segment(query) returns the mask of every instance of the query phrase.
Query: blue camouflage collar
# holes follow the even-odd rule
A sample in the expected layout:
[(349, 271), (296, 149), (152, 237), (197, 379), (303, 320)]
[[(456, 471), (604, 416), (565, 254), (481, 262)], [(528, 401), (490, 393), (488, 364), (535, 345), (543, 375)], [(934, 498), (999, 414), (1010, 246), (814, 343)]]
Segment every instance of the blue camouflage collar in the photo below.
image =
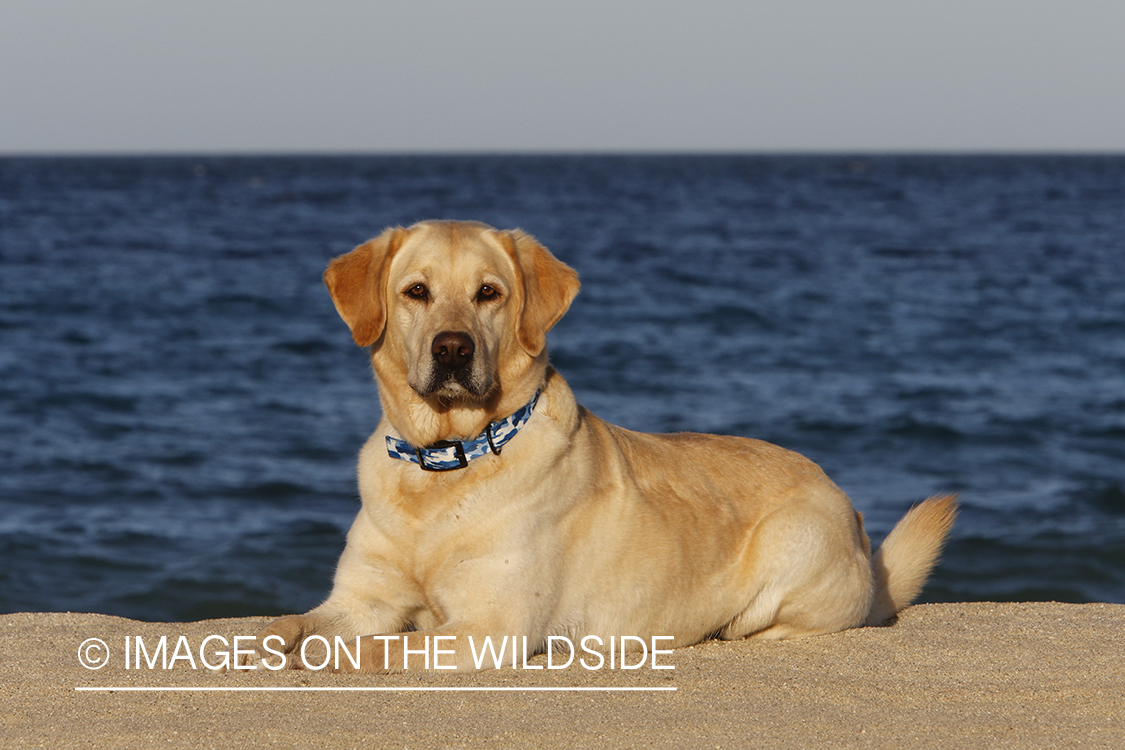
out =
[(386, 443), (389, 456), (418, 464), (425, 471), (445, 471), (465, 468), (470, 460), (492, 453), (500, 455), (502, 447), (510, 441), (528, 421), (537, 403), (540, 394), (538, 390), (528, 403), (506, 418), (490, 423), (481, 434), (472, 440), (462, 441), (438, 441), (426, 447), (416, 448), (406, 441), (387, 435)]

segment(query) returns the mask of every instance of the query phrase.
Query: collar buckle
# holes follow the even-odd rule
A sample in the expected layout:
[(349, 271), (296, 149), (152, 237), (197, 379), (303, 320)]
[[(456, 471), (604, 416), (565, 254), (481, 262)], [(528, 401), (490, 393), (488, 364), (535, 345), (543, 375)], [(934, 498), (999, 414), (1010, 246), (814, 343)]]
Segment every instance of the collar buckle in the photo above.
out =
[(468, 461), (464, 448), (463, 443), (459, 441), (455, 441), (439, 440), (426, 447), (426, 449), (440, 449), (453, 448), (454, 452), (454, 458), (458, 463), (457, 465), (443, 466), (431, 465), (427, 464), (423, 448), (416, 448), (415, 452), (417, 456), (419, 465), (425, 471), (439, 472), (460, 469), (467, 467)]

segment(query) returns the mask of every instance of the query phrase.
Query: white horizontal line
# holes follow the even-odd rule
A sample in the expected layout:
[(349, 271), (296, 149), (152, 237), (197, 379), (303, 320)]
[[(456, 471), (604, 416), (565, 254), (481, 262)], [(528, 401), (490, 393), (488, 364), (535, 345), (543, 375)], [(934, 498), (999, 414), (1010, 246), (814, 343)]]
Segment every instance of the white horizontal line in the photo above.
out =
[(413, 687), (361, 686), (321, 687), (313, 686), (241, 687), (199, 687), (109, 686), (107, 687), (75, 687), (75, 691), (96, 692), (232, 692), (240, 691), (261, 692), (310, 692), (315, 691), (338, 692), (451, 692), (463, 691), (478, 692), (676, 692), (677, 687)]

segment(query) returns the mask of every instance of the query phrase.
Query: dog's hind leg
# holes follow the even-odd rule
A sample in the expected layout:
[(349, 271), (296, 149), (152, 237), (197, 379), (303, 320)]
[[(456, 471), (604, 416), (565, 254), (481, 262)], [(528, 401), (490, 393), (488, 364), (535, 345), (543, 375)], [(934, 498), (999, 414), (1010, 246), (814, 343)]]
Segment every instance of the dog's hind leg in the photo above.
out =
[(857, 626), (864, 622), (871, 603), (873, 587), (866, 541), (850, 508), (837, 502), (824, 503), (822, 498), (793, 500), (765, 518), (753, 532), (744, 567), (748, 582), (753, 586), (746, 607), (720, 631), (720, 637), (726, 639), (749, 637), (763, 639), (783, 639), (831, 633)]

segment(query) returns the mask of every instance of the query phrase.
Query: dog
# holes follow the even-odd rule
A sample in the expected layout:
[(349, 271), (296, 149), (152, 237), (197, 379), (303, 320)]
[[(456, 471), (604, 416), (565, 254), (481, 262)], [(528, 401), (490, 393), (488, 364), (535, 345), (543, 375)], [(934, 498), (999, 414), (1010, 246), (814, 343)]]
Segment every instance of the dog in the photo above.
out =
[(258, 644), (275, 644), (270, 653), (293, 655), (310, 635), (359, 643), (359, 665), (345, 659), (338, 669), (389, 672), (438, 666), (418, 655), (434, 637), (442, 648), (442, 667), (468, 671), (484, 668), (472, 647), (491, 637), (522, 637), (526, 653), (545, 651), (553, 635), (588, 644), (609, 644), (611, 636), (674, 638), (675, 648), (710, 639), (783, 639), (824, 634), (888, 621), (915, 599), (935, 562), (956, 516), (956, 496), (932, 497), (909, 510), (873, 556), (860, 513), (814, 462), (781, 447), (748, 438), (698, 434), (642, 434), (608, 424), (578, 405), (570, 388), (548, 362), (545, 336), (568, 309), (580, 288), (578, 275), (528, 234), (473, 222), (431, 221), (391, 229), (331, 262), (323, 276), (336, 308), (359, 346), (369, 348), (383, 416), (358, 457), (358, 482), (362, 505), (350, 530), (327, 601), (309, 612), (275, 619), (258, 636)]

